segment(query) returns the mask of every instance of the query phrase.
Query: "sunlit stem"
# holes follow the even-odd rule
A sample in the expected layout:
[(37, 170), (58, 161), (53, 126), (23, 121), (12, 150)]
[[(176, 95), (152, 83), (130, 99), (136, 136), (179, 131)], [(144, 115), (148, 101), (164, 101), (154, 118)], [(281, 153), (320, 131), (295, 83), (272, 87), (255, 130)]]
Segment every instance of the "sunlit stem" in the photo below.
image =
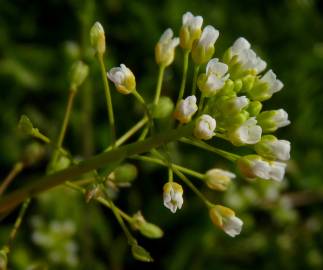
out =
[(186, 82), (187, 78), (187, 74), (189, 58), (190, 50), (184, 50), (183, 65), (183, 71), (181, 84), (179, 93), (177, 101), (177, 103), (183, 98), (185, 91)]
[(162, 84), (164, 75), (165, 66), (161, 65), (159, 67), (159, 71), (157, 83), (155, 95), (154, 101), (154, 105), (158, 105), (159, 100), (161, 93)]
[(30, 203), (31, 199), (29, 198), (27, 198), (24, 202), (21, 207), (17, 218), (14, 224), (13, 228), (10, 233), (8, 241), (8, 246), (10, 246), (15, 238), (18, 230), (21, 224), (27, 209)]
[(65, 136), (72, 109), (75, 95), (77, 91), (76, 89), (71, 89), (69, 92), (68, 100), (66, 109), (62, 125), (60, 131), (58, 139), (56, 145), (57, 149), (54, 151), (52, 161), (53, 166), (57, 161), (57, 159), (59, 155), (59, 150), (62, 146), (63, 141)]
[(13, 167), (12, 169), (7, 176), (3, 181), (1, 184), (0, 189), (0, 196), (2, 195), (7, 188), (19, 173), (23, 170), (24, 166), (23, 162), (17, 162)]
[(107, 105), (107, 109), (108, 113), (110, 127), (111, 129), (112, 147), (115, 147), (116, 145), (116, 139), (115, 122), (114, 117), (113, 108), (110, 90), (108, 81), (105, 67), (103, 58), (103, 54), (98, 53), (98, 58), (100, 66), (101, 71), (102, 79), (104, 83), (104, 87)]
[(193, 145), (198, 147), (209, 151), (217, 154), (229, 160), (234, 162), (240, 158), (240, 156), (215, 147), (208, 145), (208, 144), (201, 141), (194, 140), (185, 138), (181, 138), (180, 141), (185, 143)]
[(196, 187), (194, 185), (185, 175), (178, 170), (174, 168), (174, 172), (189, 188), (205, 203), (208, 207), (212, 207), (213, 205)]
[(192, 86), (192, 95), (195, 95), (196, 93), (196, 87), (198, 75), (199, 73), (200, 65), (196, 64), (195, 64), (194, 68), (194, 72)]

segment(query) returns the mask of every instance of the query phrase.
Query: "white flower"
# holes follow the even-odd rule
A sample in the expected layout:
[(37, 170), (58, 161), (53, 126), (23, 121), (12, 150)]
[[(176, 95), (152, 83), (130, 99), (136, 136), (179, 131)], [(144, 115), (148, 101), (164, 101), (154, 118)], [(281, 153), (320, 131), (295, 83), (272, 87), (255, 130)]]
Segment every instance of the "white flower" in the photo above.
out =
[(176, 107), (174, 114), (175, 119), (176, 119), (182, 123), (182, 124), (187, 123), (191, 120), (192, 116), (197, 112), (198, 108), (198, 107), (196, 104), (197, 100), (195, 96), (193, 95), (194, 96), (189, 96), (179, 102)]
[(290, 158), (290, 153), (291, 145), (289, 141), (285, 140), (278, 140), (275, 136), (271, 135), (266, 135), (262, 137), (260, 142), (255, 145), (255, 149), (258, 154), (262, 156), (270, 159), (289, 160)]
[(250, 47), (250, 43), (244, 38), (240, 37), (234, 43), (231, 48), (231, 52), (232, 56), (237, 56), (238, 60), (238, 61), (241, 65), (242, 69), (246, 70), (250, 70), (252, 69), (256, 71), (256, 74), (260, 73), (265, 69), (267, 65), (265, 61), (264, 61), (259, 57), (256, 54)]
[(120, 93), (124, 94), (128, 94), (135, 90), (136, 86), (135, 76), (134, 75), (130, 69), (128, 68), (123, 64), (121, 64), (120, 67), (115, 67), (110, 70), (107, 74), (108, 78), (115, 84), (115, 86)]
[(226, 80), (229, 78), (229, 74), (226, 74), (228, 70), (228, 66), (226, 64), (219, 62), (218, 58), (212, 58), (208, 63), (206, 67), (206, 74), (201, 74), (199, 77), (198, 82), (198, 86), (201, 91), (204, 95), (204, 96), (209, 97), (214, 96), (218, 91), (222, 89), (225, 84)]
[(204, 178), (208, 187), (212, 189), (222, 191), (226, 190), (231, 181), (231, 179), (235, 178), (237, 176), (233, 173), (225, 170), (219, 169), (212, 169), (207, 171)]
[(180, 32), (180, 43), (182, 48), (191, 50), (190, 49), (192, 48), (192, 44), (195, 40), (199, 38), (201, 34), (201, 29), (203, 22), (203, 18), (200, 16), (194, 16), (191, 12), (187, 12), (183, 15), (182, 20), (182, 26)]
[(216, 127), (216, 120), (210, 116), (206, 114), (204, 114), (198, 118), (195, 124), (194, 132), (194, 136), (199, 139), (207, 140), (211, 139), (214, 135), (214, 131)]
[(275, 123), (277, 127), (277, 128), (284, 127), (290, 124), (290, 121), (288, 119), (288, 114), (284, 109), (281, 109), (277, 110), (272, 119)]
[(183, 191), (182, 186), (177, 183), (173, 182), (168, 182), (164, 185), (163, 190), (163, 196), (164, 206), (169, 209), (170, 209), (172, 213), (174, 213), (178, 210), (176, 209), (181, 209), (181, 208), (183, 204)]
[(256, 155), (250, 155), (242, 157), (238, 161), (238, 165), (242, 173), (248, 178), (252, 179), (258, 177), (265, 180), (269, 180), (271, 179), (279, 182), (283, 180), (285, 172), (286, 164), (281, 162), (269, 161), (267, 161)]
[(256, 144), (261, 139), (262, 129), (258, 124), (257, 126), (257, 121), (255, 117), (251, 117), (246, 121), (239, 127), (229, 134), (229, 136), (232, 142), (238, 145), (243, 144)]
[(288, 114), (284, 109), (280, 109), (278, 110), (264, 111), (257, 116), (258, 124), (262, 127), (264, 132), (273, 132), (277, 130), (279, 128), (286, 126), (290, 124), (290, 122), (288, 119)]
[(249, 99), (245, 96), (237, 96), (239, 97), (235, 97), (233, 104), (233, 107), (235, 111), (240, 111), (249, 105)]
[(173, 33), (172, 29), (168, 28), (162, 35), (155, 48), (155, 56), (157, 64), (161, 65), (165, 67), (170, 65), (173, 62), (175, 54), (175, 48), (178, 46), (179, 42), (179, 38), (173, 38)]
[(229, 208), (219, 205), (215, 205), (217, 206), (212, 207), (209, 212), (210, 216), (211, 219), (214, 224), (219, 227), (222, 228), (225, 233), (232, 237), (234, 237), (240, 234), (242, 229), (243, 223), (243, 221), (237, 217), (235, 215), (234, 211), (233, 211)]
[(269, 93), (267, 94), (271, 95), (279, 91), (283, 88), (283, 83), (279, 80), (278, 80), (276, 75), (272, 70), (268, 70), (261, 78), (260, 81), (268, 84), (268, 89)]
[(200, 38), (193, 48), (192, 51), (192, 57), (195, 63), (197, 64), (201, 64), (205, 63), (210, 60), (214, 52), (214, 45), (219, 36), (219, 31), (217, 30), (212, 26), (209, 25), (204, 28)]

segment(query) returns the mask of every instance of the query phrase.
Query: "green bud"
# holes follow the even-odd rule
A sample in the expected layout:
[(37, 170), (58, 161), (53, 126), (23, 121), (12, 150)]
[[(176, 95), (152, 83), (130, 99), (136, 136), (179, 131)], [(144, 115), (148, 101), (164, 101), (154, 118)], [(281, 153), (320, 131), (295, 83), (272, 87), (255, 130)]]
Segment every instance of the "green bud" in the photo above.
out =
[(226, 85), (222, 88), (221, 93), (221, 95), (226, 96), (235, 96), (236, 94), (234, 90), (235, 88), (235, 84), (232, 80), (228, 79), (225, 84)]
[(33, 133), (33, 129), (34, 129), (33, 125), (31, 121), (26, 115), (22, 115), (19, 121), (18, 126), (18, 130), (24, 135), (32, 135)]
[(151, 256), (149, 252), (142, 247), (136, 244), (133, 244), (131, 248), (132, 254), (134, 258), (140, 261), (147, 262), (153, 262), (153, 258)]
[(136, 166), (132, 165), (134, 164), (127, 163), (120, 166), (115, 169), (110, 177), (113, 181), (120, 182), (132, 182), (136, 178), (138, 173), (137, 170)]
[(239, 93), (242, 88), (243, 84), (243, 83), (241, 79), (238, 79), (234, 81), (234, 91), (237, 93)]
[(252, 75), (248, 75), (242, 78), (243, 86), (244, 91), (248, 92), (249, 91), (253, 88), (255, 82), (256, 76)]
[(89, 70), (88, 66), (81, 61), (78, 61), (74, 63), (71, 68), (71, 79), (70, 77), (71, 83), (71, 88), (72, 90), (76, 90), (84, 81), (88, 75)]
[(164, 118), (170, 116), (174, 109), (174, 104), (172, 100), (169, 97), (163, 96), (159, 99), (158, 105), (153, 107), (153, 117), (157, 119)]
[(288, 120), (288, 116), (287, 112), (282, 109), (278, 109), (280, 110), (275, 110), (265, 111), (261, 112), (257, 117), (258, 124), (262, 127), (263, 132), (267, 133), (276, 131), (278, 128), (286, 126), (290, 124), (290, 121)]
[(247, 111), (243, 111), (239, 113), (231, 116), (226, 119), (226, 122), (227, 128), (232, 129), (230, 128), (238, 127), (244, 123), (249, 117), (249, 113)]
[(135, 228), (135, 229), (139, 230), (141, 234), (149, 238), (155, 239), (160, 238), (163, 236), (163, 231), (156, 225), (152, 223), (150, 223), (146, 221), (140, 211), (133, 216), (133, 225)]
[(250, 103), (247, 109), (247, 110), (252, 118), (252, 116), (256, 116), (260, 113), (262, 109), (262, 103), (259, 101), (254, 101), (250, 102)]
[(96, 22), (92, 27), (90, 31), (90, 37), (91, 45), (96, 49), (99, 54), (104, 54), (106, 49), (106, 45), (104, 28), (102, 26), (99, 22)]
[(192, 58), (195, 64), (199, 65), (207, 63), (212, 57), (214, 53), (214, 46), (208, 47), (206, 48), (203, 46), (198, 45), (198, 41), (196, 39), (193, 44), (192, 54)]
[(71, 162), (68, 158), (62, 155), (60, 155), (57, 160), (55, 164), (50, 164), (49, 171), (51, 173), (66, 169), (67, 168), (70, 166)]
[(224, 53), (222, 58), (222, 62), (227, 64), (228, 66), (230, 63), (230, 61), (232, 57), (231, 56), (231, 48), (228, 48)]
[(29, 166), (33, 165), (43, 158), (45, 154), (45, 150), (43, 146), (40, 144), (36, 142), (33, 142), (26, 147), (24, 152), (23, 155), (23, 160), (24, 164)]
[(5, 270), (7, 269), (7, 265), (8, 261), (7, 255), (9, 251), (8, 247), (3, 247), (0, 251), (0, 270)]
[(269, 90), (269, 86), (267, 83), (261, 82), (258, 79), (255, 83), (254, 81), (254, 87), (248, 90), (247, 93), (249, 97), (253, 100), (262, 101), (268, 100), (272, 95)]

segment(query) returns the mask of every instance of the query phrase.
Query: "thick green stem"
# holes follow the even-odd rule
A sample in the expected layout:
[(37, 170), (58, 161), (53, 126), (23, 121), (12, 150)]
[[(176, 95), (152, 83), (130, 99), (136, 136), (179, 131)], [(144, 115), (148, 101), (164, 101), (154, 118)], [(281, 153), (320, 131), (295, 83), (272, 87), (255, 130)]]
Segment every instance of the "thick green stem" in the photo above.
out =
[(200, 65), (196, 65), (196, 63), (194, 67), (194, 72), (192, 86), (192, 95), (195, 95), (196, 93), (196, 87), (198, 75), (199, 73)]
[(177, 101), (177, 104), (183, 97), (185, 92), (185, 88), (186, 84), (187, 74), (189, 58), (190, 50), (186, 50), (184, 51), (183, 64), (183, 72), (181, 84), (179, 93)]
[(62, 144), (66, 133), (66, 131), (70, 117), (71, 112), (73, 105), (75, 95), (77, 90), (75, 89), (71, 89), (69, 92), (68, 102), (67, 105), (65, 113), (64, 118), (60, 132), (56, 146), (57, 148), (53, 154), (52, 163), (54, 166), (56, 162), (59, 155), (59, 151), (58, 149), (62, 148)]
[(113, 108), (110, 90), (108, 81), (105, 67), (103, 58), (103, 54), (98, 54), (98, 58), (99, 60), (102, 78), (102, 79), (104, 83), (104, 87), (107, 105), (108, 114), (110, 127), (111, 128), (112, 146), (115, 147), (116, 141), (115, 121), (114, 118)]
[(34, 196), (44, 191), (59, 185), (68, 180), (73, 180), (85, 173), (99, 168), (117, 161), (121, 161), (130, 156), (147, 152), (166, 143), (178, 140), (183, 137), (189, 136), (192, 132), (194, 122), (190, 124), (177, 129), (170, 130), (164, 133), (155, 135), (143, 141), (129, 144), (95, 156), (68, 168), (43, 177), (34, 182), (30, 183), (6, 196), (0, 198), (0, 214), (10, 210), (29, 197)]
[(161, 94), (162, 82), (163, 80), (165, 67), (161, 65), (159, 68), (159, 72), (158, 77), (156, 89), (154, 101), (154, 105), (158, 105), (159, 99)]
[(25, 165), (21, 162), (17, 162), (7, 176), (3, 181), (0, 187), (0, 196), (2, 196), (2, 195), (7, 188), (17, 175), (23, 170), (24, 166)]

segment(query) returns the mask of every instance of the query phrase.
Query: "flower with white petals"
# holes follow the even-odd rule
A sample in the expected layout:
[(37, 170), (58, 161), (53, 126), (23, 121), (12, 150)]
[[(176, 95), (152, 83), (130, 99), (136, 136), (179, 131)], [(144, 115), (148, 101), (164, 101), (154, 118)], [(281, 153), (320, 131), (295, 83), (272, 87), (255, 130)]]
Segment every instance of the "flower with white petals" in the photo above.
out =
[(237, 177), (236, 176), (235, 174), (229, 171), (224, 170), (220, 169), (212, 169), (207, 171), (204, 177), (206, 183), (209, 188), (220, 191), (225, 191), (233, 178)]
[(168, 182), (164, 185), (163, 190), (163, 196), (164, 206), (169, 209), (172, 213), (176, 213), (177, 209), (181, 209), (181, 208), (183, 204), (183, 189), (181, 185), (177, 183), (173, 182)]
[(179, 38), (173, 38), (173, 33), (172, 29), (168, 28), (162, 35), (155, 48), (155, 54), (156, 62), (157, 64), (165, 67), (170, 65), (173, 62), (175, 54), (175, 49), (179, 44)]
[(231, 115), (234, 115), (239, 113), (249, 105), (249, 99), (245, 96), (237, 96), (229, 97), (223, 96), (223, 98), (219, 98), (217, 101), (216, 106), (217, 104), (217, 109), (224, 115), (231, 117)]
[(260, 142), (255, 145), (255, 149), (258, 154), (266, 158), (283, 160), (285, 161), (290, 159), (290, 153), (291, 145), (289, 141), (285, 140), (278, 140), (275, 136), (271, 135), (266, 135), (262, 137)]
[(211, 97), (213, 96), (221, 90), (225, 84), (226, 80), (229, 78), (229, 74), (227, 74), (228, 68), (229, 67), (225, 64), (220, 62), (217, 58), (212, 58), (208, 63), (206, 67), (206, 74), (201, 74), (199, 77), (197, 84), (199, 88), (206, 98), (207, 97)]
[(261, 82), (266, 83), (268, 84), (269, 90), (268, 90), (271, 95), (279, 91), (283, 88), (283, 83), (278, 79), (277, 78), (276, 74), (271, 70), (270, 70), (266, 72), (260, 79)]
[(115, 86), (120, 93), (125, 94), (129, 94), (135, 90), (136, 88), (136, 82), (135, 77), (131, 70), (128, 68), (123, 64), (121, 64), (120, 67), (115, 67), (110, 70), (107, 74), (108, 78), (115, 84)]
[(219, 205), (215, 205), (215, 206), (211, 208), (209, 212), (211, 220), (212, 220), (213, 224), (214, 224), (222, 229), (227, 234), (232, 237), (234, 237), (240, 234), (242, 229), (243, 223), (243, 221), (237, 217), (235, 215), (234, 211), (229, 208)]
[(251, 48), (250, 44), (245, 38), (241, 37), (234, 42), (234, 43), (231, 48), (231, 51), (232, 57), (236, 56), (238, 61), (240, 64), (242, 69), (245, 70), (255, 70), (256, 74), (260, 73), (265, 69), (267, 65), (265, 61), (264, 61), (259, 57), (257, 55)]
[(193, 42), (199, 38), (201, 34), (201, 29), (203, 22), (203, 18), (200, 16), (194, 16), (191, 12), (187, 12), (183, 15), (182, 20), (182, 26), (180, 30), (180, 44), (183, 49), (191, 50)]
[(288, 114), (284, 109), (280, 109), (278, 110), (264, 111), (257, 116), (257, 120), (259, 124), (262, 128), (264, 132), (273, 132), (277, 130), (279, 128), (284, 127), (290, 124), (290, 122), (288, 118)]
[(211, 139), (214, 135), (215, 134), (214, 131), (216, 127), (216, 120), (209, 115), (205, 114), (201, 116), (196, 120), (194, 131), (194, 136), (199, 139), (206, 140), (207, 140)]
[(238, 166), (241, 172), (249, 179), (253, 179), (258, 177), (262, 179), (269, 180), (271, 179), (280, 182), (283, 180), (285, 172), (286, 164), (281, 162), (271, 161), (264, 160), (262, 157), (255, 155), (248, 155), (243, 157), (238, 160)]
[(184, 99), (182, 99), (177, 105), (174, 114), (175, 119), (177, 119), (182, 124), (188, 123), (191, 119), (193, 115), (197, 112), (198, 108), (198, 107), (196, 104), (197, 100), (195, 96), (193, 95), (194, 96), (189, 96)]
[(260, 141), (262, 132), (262, 128), (258, 125), (257, 126), (257, 121), (255, 117), (251, 117), (240, 126), (231, 132), (229, 133), (229, 137), (232, 143), (236, 145), (251, 144), (255, 144)]
[(205, 63), (210, 60), (214, 52), (214, 45), (219, 35), (219, 31), (217, 30), (212, 26), (209, 25), (204, 28), (200, 38), (195, 44), (193, 44), (192, 52), (192, 56), (193, 60), (196, 64), (201, 64)]

